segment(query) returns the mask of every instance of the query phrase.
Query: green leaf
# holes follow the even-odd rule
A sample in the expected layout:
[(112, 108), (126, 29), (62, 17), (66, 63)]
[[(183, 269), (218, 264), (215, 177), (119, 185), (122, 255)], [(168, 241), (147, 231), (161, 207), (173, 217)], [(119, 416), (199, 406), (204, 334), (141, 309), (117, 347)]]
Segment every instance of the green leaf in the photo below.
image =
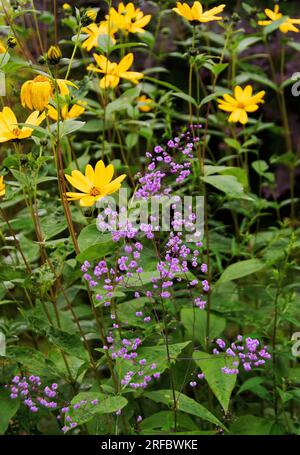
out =
[(189, 104), (194, 104), (192, 105), (197, 106), (197, 103), (195, 99), (191, 96), (185, 93), (181, 92), (175, 92), (177, 93), (172, 93), (172, 96), (174, 96), (178, 98), (182, 99), (188, 103)]
[(0, 433), (1, 435), (5, 434), (5, 432), (11, 419), (16, 413), (17, 412), (20, 405), (20, 400), (18, 399), (11, 399), (10, 396), (10, 391), (5, 389), (1, 389), (0, 392)]
[(266, 171), (268, 170), (269, 166), (264, 160), (257, 160), (253, 162), (252, 161), (252, 166), (255, 171), (260, 175), (263, 176)]
[(193, 355), (193, 358), (195, 362), (201, 369), (205, 376), (206, 381), (208, 382), (209, 386), (226, 413), (229, 406), (231, 394), (236, 383), (237, 375), (223, 373), (221, 369), (226, 366), (232, 369), (232, 362), (235, 360), (225, 355), (210, 355), (205, 352), (195, 351)]
[(216, 76), (217, 76), (223, 72), (229, 65), (228, 63), (218, 63), (214, 65), (213, 65), (211, 69), (212, 73)]
[(241, 149), (241, 145), (238, 140), (237, 140), (233, 138), (225, 138), (225, 143), (231, 147), (232, 148), (238, 151), (238, 153)]
[[(177, 410), (193, 415), (202, 419), (209, 422), (224, 428), (224, 425), (209, 411), (203, 406), (194, 400), (179, 392), (175, 391)], [(158, 391), (153, 391), (144, 393), (144, 396), (150, 399), (155, 402), (164, 404), (170, 407), (173, 407), (173, 395), (172, 390), (160, 390)]]
[(247, 259), (249, 260), (240, 261), (236, 263), (229, 265), (225, 270), (219, 279), (216, 284), (218, 285), (225, 282), (230, 281), (241, 278), (260, 271), (264, 268), (266, 264), (261, 261), (257, 259)]
[(131, 149), (137, 144), (138, 140), (138, 136), (139, 137), (137, 133), (128, 133), (125, 139), (126, 145), (129, 148), (127, 149)]
[(59, 129), (60, 136), (61, 138), (75, 132), (76, 131), (82, 128), (85, 124), (85, 122), (74, 120), (66, 120), (62, 122), (60, 122), (60, 131)]
[(98, 41), (98, 46), (103, 53), (109, 53), (111, 50), (113, 46), (113, 42), (111, 37), (110, 36), (106, 34), (101, 34), (103, 35), (99, 35), (98, 38), (97, 43)]
[(96, 224), (94, 223), (89, 225), (82, 229), (78, 237), (78, 243), (80, 251), (76, 258), (81, 264), (85, 260), (91, 261), (95, 259), (100, 259), (112, 252), (116, 244), (112, 241), (110, 233), (104, 233), (98, 230)]
[(252, 45), (260, 41), (261, 39), (261, 37), (246, 37), (240, 41), (237, 47), (237, 54), (239, 54), (241, 53), (247, 49)]
[(115, 50), (122, 49), (124, 49), (134, 47), (148, 47), (147, 44), (139, 42), (127, 42), (129, 43), (124, 43), (113, 45), (110, 50), (111, 52)]
[[(81, 392), (72, 399), (70, 409), (66, 416), (71, 417), (73, 421), (77, 423), (77, 425), (81, 425), (89, 421), (96, 415), (107, 414), (115, 412), (120, 409), (124, 408), (127, 404), (126, 398), (119, 396), (106, 396), (102, 393), (98, 392)], [(81, 404), (78, 409), (74, 409), (74, 405), (75, 405), (83, 401), (88, 403), (84, 404)], [(97, 404), (90, 403), (94, 400), (98, 400)]]
[(199, 107), (201, 107), (206, 104), (215, 99), (223, 95), (224, 93), (224, 91), (218, 91), (209, 95), (208, 95), (202, 99), (199, 105)]
[(261, 377), (254, 377), (245, 381), (241, 386), (238, 391), (238, 394), (240, 394), (244, 392), (245, 391), (251, 390), (259, 385), (261, 385), (262, 382), (263, 384), (264, 379)]
[(276, 92), (279, 91), (279, 87), (274, 83), (266, 76), (259, 74), (247, 72), (245, 72), (238, 75), (235, 80), (236, 85), (242, 85), (251, 80), (259, 83), (260, 84), (265, 85), (271, 88)]
[(50, 327), (47, 332), (49, 339), (54, 345), (63, 350), (63, 351), (80, 359), (87, 360), (88, 358), (87, 354), (83, 347), (80, 337), (76, 334), (70, 333), (54, 327)]
[(42, 375), (45, 365), (45, 359), (43, 354), (35, 349), (23, 346), (17, 345), (19, 346), (10, 346), (7, 348), (6, 357), (17, 362), (27, 369), (33, 374)]
[(240, 417), (231, 425), (230, 430), (230, 434), (237, 435), (267, 435), (271, 434), (271, 430), (273, 423), (271, 419), (266, 419), (259, 417), (251, 415), (245, 415)]
[[(207, 312), (204, 310), (195, 309), (191, 308), (183, 308), (181, 311), (181, 321), (187, 332), (187, 336), (191, 339), (194, 338), (201, 343), (202, 346), (205, 346), (206, 342), (206, 334), (207, 316)], [(211, 324), (210, 325), (210, 331), (209, 336), (211, 340), (219, 336), (224, 331), (226, 324), (226, 320), (222, 317), (211, 314), (210, 317)]]
[(235, 197), (239, 198), (244, 195), (243, 190), (243, 185), (239, 182), (235, 176), (227, 175), (218, 175), (214, 176), (205, 176), (201, 179), (206, 183), (210, 184), (230, 197)]

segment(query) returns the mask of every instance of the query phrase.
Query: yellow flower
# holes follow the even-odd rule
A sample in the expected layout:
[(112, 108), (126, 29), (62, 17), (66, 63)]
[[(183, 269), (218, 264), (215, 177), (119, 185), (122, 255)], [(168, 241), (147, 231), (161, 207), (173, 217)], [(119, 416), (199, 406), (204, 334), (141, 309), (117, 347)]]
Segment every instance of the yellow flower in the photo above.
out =
[[(278, 20), (283, 17), (283, 14), (279, 12), (279, 4), (275, 5), (274, 11), (273, 11), (269, 9), (265, 9), (264, 11), (266, 15), (270, 20), (266, 20), (258, 21), (258, 24), (264, 26), (270, 25), (273, 22)], [(296, 24), (300, 24), (300, 19), (296, 19), (288, 18), (279, 26), (280, 31), (283, 33), (287, 33), (290, 31), (298, 33), (299, 29), (293, 25)]]
[[(21, 102), (23, 107), (27, 107), (31, 110), (35, 110), (42, 111), (49, 104), (50, 100), (54, 98), (54, 85), (52, 81), (48, 78), (42, 75), (40, 75), (31, 80), (27, 81), (22, 85), (21, 92)], [(57, 79), (56, 81), (61, 95), (65, 96), (69, 94), (68, 84), (76, 88), (76, 85), (69, 81), (62, 79)]]
[(108, 35), (110, 36), (113, 43), (114, 45), (115, 43), (114, 34), (116, 30), (113, 26), (109, 27), (107, 23), (104, 21), (97, 25), (93, 23), (85, 27), (80, 30), (85, 34), (89, 35), (89, 37), (82, 43), (82, 47), (86, 49), (89, 51), (94, 47), (98, 47), (98, 37), (101, 35)]
[(195, 1), (191, 8), (187, 3), (183, 3), (177, 2), (177, 7), (172, 9), (177, 13), (182, 16), (189, 21), (195, 23), (200, 22), (204, 23), (214, 21), (223, 20), (223, 17), (216, 15), (222, 12), (226, 6), (225, 3), (204, 12), (203, 11), (203, 7), (199, 1)]
[(248, 113), (255, 112), (259, 108), (258, 103), (264, 103), (263, 98), (265, 94), (265, 91), (261, 91), (255, 95), (253, 95), (253, 90), (251, 85), (247, 85), (243, 90), (240, 86), (236, 86), (234, 90), (234, 97), (227, 94), (223, 94), (223, 100), (221, 97), (217, 100), (220, 104), (218, 105), (219, 109), (223, 110), (231, 113), (227, 121), (231, 122), (245, 124), (248, 122)]
[(4, 196), (5, 194), (5, 183), (3, 182), (3, 178), (5, 177), (1, 176), (0, 177), (0, 197)]
[(117, 29), (121, 30), (126, 33), (145, 33), (144, 27), (149, 23), (151, 19), (151, 15), (145, 15), (139, 8), (135, 9), (134, 4), (131, 2), (125, 5), (121, 2), (118, 6), (118, 10), (112, 7), (111, 7), (109, 11), (109, 15), (106, 16), (107, 22), (111, 22)]
[(72, 9), (71, 5), (67, 3), (64, 3), (62, 6), (63, 10), (68, 10)]
[(0, 41), (0, 54), (2, 54), (6, 52), (6, 49), (3, 43)]
[(80, 206), (89, 207), (93, 205), (98, 201), (107, 195), (112, 194), (120, 188), (121, 182), (125, 179), (126, 175), (124, 174), (112, 180), (114, 173), (114, 168), (112, 164), (105, 166), (102, 160), (97, 162), (95, 169), (89, 164), (86, 167), (84, 176), (80, 171), (76, 170), (72, 171), (71, 176), (66, 174), (65, 177), (72, 186), (82, 192), (79, 193), (75, 192), (67, 192), (66, 194), (69, 201), (80, 200)]
[(57, 65), (60, 61), (62, 57), (62, 54), (60, 48), (57, 46), (51, 46), (47, 52), (47, 59), (49, 63), (53, 65)]
[(87, 17), (91, 22), (95, 22), (97, 17), (97, 10), (93, 9), (88, 9), (85, 13)]
[[(27, 138), (31, 136), (34, 128), (28, 126), (24, 126), (21, 128), (19, 128), (17, 119), (13, 111), (8, 107), (4, 107), (0, 114), (0, 143), (12, 140), (18, 140)], [(30, 125), (39, 126), (45, 118), (45, 113), (39, 114), (39, 111), (35, 111), (30, 114), (25, 123)]]
[[(73, 104), (71, 108), (69, 109), (67, 104), (64, 105), (61, 110), (61, 115), (62, 119), (67, 120), (76, 118), (83, 114), (85, 110), (85, 104), (87, 103), (81, 102), (76, 103), (78, 104)], [(48, 114), (50, 118), (56, 121), (58, 120), (58, 113), (56, 109), (51, 105), (50, 104), (47, 106), (48, 112)]]
[(123, 57), (122, 59), (118, 64), (114, 62), (110, 62), (105, 56), (101, 55), (93, 54), (94, 57), (99, 68), (98, 68), (93, 65), (89, 65), (87, 68), (88, 71), (92, 71), (102, 73), (106, 75), (101, 79), (100, 84), (100, 88), (114, 88), (118, 85), (121, 78), (126, 79), (130, 81), (135, 84), (139, 83), (139, 79), (143, 78), (143, 73), (132, 71), (127, 70), (132, 66), (134, 58), (132, 52)]
[(152, 110), (153, 106), (153, 100), (149, 98), (148, 99), (145, 95), (141, 95), (141, 96), (137, 98), (138, 105), (138, 109), (142, 112), (148, 112)]

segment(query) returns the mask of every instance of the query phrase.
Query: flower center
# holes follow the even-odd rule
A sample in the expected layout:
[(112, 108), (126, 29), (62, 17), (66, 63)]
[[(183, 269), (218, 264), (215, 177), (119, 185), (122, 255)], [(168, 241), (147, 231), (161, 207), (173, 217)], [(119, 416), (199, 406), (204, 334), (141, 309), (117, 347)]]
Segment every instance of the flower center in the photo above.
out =
[(15, 136), (19, 136), (20, 134), (20, 129), (18, 128), (14, 128), (12, 131)]
[(239, 102), (237, 107), (240, 109), (244, 109), (245, 107), (245, 103), (241, 102)]
[(101, 194), (101, 191), (95, 187), (92, 187), (90, 191), (90, 195), (93, 196), (97, 196)]

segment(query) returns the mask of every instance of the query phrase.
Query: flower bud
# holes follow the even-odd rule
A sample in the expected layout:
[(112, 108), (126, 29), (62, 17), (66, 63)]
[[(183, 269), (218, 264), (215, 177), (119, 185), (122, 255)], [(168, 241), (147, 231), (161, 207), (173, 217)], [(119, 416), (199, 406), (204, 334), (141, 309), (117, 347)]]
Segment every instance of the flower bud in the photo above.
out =
[(15, 37), (13, 36), (9, 36), (7, 40), (7, 45), (9, 48), (13, 48), (17, 45), (17, 41)]
[(62, 54), (60, 48), (57, 46), (51, 46), (48, 51), (47, 54), (47, 59), (49, 63), (53, 65), (57, 65), (60, 61), (62, 57)]

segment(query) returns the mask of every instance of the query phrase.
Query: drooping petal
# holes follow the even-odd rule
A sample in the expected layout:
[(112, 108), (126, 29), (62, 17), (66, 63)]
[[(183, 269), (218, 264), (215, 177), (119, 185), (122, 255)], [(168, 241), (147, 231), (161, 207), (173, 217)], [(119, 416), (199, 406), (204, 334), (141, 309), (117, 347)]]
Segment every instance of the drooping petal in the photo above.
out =
[(86, 207), (90, 207), (95, 204), (96, 200), (94, 196), (86, 195), (88, 196), (83, 196), (80, 200), (80, 206)]

